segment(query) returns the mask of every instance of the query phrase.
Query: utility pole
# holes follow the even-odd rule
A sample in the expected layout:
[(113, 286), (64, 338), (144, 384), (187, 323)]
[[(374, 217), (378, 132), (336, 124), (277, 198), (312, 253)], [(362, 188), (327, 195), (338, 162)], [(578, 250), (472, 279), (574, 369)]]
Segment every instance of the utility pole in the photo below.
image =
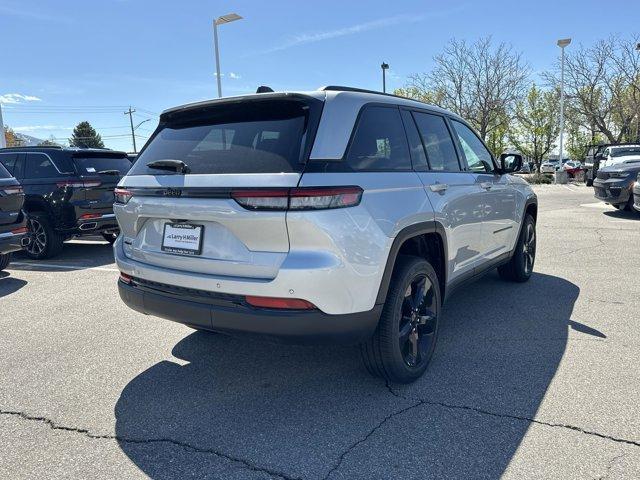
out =
[(135, 134), (133, 123), (133, 119), (132, 114), (137, 110), (132, 110), (131, 106), (130, 105), (128, 111), (124, 112), (125, 115), (129, 115), (132, 139), (133, 147), (133, 153), (137, 153), (136, 143)]
[(2, 105), (0, 102), (0, 148), (6, 148), (6, 142), (4, 130), (4, 126), (2, 114)]

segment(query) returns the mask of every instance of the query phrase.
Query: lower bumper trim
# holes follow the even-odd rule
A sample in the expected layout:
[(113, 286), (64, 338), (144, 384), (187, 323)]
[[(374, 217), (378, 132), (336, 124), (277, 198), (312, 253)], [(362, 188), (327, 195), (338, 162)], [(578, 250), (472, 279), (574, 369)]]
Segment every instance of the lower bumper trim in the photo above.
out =
[(130, 308), (144, 314), (156, 316), (198, 328), (232, 334), (249, 334), (261, 336), (277, 342), (300, 344), (356, 344), (369, 338), (375, 330), (382, 310), (382, 305), (377, 305), (370, 311), (339, 315), (329, 315), (317, 310), (307, 311), (298, 310), (292, 311), (254, 308), (242, 305), (221, 305), (203, 301), (187, 300), (156, 291), (152, 291), (118, 280), (119, 296)]

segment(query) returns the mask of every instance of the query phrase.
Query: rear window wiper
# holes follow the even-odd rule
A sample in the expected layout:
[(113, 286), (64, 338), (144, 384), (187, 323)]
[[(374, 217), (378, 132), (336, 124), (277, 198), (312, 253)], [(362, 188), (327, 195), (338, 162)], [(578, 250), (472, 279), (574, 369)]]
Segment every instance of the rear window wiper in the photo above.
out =
[(150, 162), (146, 164), (149, 168), (161, 170), (174, 171), (180, 174), (188, 174), (191, 170), (187, 164), (180, 160), (168, 159), (164, 160), (158, 160)]
[(116, 169), (106, 169), (108, 170), (103, 170), (98, 172), (99, 174), (108, 175), (120, 175), (120, 171)]

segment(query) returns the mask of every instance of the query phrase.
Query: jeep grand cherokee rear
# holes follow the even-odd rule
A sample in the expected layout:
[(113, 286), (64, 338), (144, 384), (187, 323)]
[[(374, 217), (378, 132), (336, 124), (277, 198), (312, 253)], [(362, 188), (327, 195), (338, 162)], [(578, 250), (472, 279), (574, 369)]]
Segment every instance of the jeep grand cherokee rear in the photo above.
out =
[(158, 128), (116, 190), (114, 209), (122, 232), (113, 248), (121, 275), (118, 285), (122, 300), (135, 310), (207, 330), (229, 333), (250, 333), (299, 342), (359, 342), (365, 366), (372, 373), (400, 383), (414, 381), (426, 370), (435, 348), (442, 302), (455, 286), (497, 266), (502, 277), (523, 283), (532, 275), (535, 257), (536, 196), (525, 181), (508, 174), (518, 169), (523, 159), (518, 155), (503, 155), (498, 162), (471, 128), (455, 114), (416, 101), (343, 87), (326, 87), (320, 91), (303, 93), (266, 93), (193, 104), (163, 112)]
[(0, 271), (7, 267), (10, 261), (12, 253), (22, 249), (28, 242), (26, 223), (26, 217), (22, 209), (24, 201), (24, 193), (22, 188), (18, 181), (0, 164)]
[(23, 185), (25, 196), (25, 209), (28, 219), (31, 240), (26, 253), (33, 259), (51, 258), (61, 252), (64, 240), (85, 235), (101, 235), (112, 244), (117, 234), (118, 228), (113, 209), (113, 191), (117, 183), (129, 169), (131, 164), (125, 153), (101, 149), (86, 149), (51, 147), (20, 147), (0, 150), (0, 161)]

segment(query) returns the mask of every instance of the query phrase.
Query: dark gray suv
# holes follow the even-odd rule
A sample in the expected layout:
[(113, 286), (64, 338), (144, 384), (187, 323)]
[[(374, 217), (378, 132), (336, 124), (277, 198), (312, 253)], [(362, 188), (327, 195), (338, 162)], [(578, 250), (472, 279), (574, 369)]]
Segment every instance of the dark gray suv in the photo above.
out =
[(602, 168), (597, 172), (597, 176), (593, 183), (595, 196), (598, 199), (619, 209), (625, 209), (630, 211), (634, 211), (633, 189), (634, 183), (640, 171), (640, 160), (636, 160), (618, 164)]

